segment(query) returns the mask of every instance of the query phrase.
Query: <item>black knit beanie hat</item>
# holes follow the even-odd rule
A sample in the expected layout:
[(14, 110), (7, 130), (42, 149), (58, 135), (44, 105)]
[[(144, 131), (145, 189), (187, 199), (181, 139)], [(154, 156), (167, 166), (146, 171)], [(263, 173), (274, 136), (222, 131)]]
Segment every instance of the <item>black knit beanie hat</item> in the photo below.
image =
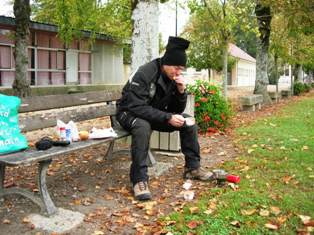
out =
[(166, 51), (164, 55), (161, 59), (161, 64), (164, 65), (169, 65), (186, 66), (187, 57), (185, 51), (189, 46), (190, 42), (188, 40), (178, 37), (174, 37), (170, 36), (168, 40), (168, 43), (166, 47)]

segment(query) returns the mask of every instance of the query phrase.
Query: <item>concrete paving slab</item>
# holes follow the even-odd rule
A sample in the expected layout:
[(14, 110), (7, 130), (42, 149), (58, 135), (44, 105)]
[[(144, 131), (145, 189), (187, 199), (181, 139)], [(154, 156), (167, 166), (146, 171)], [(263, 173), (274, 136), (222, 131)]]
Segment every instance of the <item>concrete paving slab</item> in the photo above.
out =
[(58, 212), (54, 215), (49, 217), (47, 217), (37, 214), (32, 214), (28, 216), (29, 219), (36, 229), (41, 229), (50, 232), (64, 233), (74, 228), (83, 222), (84, 216), (84, 214), (61, 208), (58, 208)]

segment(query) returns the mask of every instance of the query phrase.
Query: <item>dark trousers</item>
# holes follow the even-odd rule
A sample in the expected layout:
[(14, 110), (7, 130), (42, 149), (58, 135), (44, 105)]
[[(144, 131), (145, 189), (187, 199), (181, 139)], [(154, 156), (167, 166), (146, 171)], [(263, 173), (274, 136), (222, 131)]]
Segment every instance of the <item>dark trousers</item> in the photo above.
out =
[[(117, 118), (122, 127), (128, 131), (132, 133), (132, 141), (131, 148), (132, 162), (130, 172), (130, 179), (133, 185), (141, 181), (148, 181), (147, 168), (147, 161), (149, 146), (150, 137), (153, 130), (164, 132), (172, 132), (176, 130), (180, 132), (181, 148), (183, 153), (185, 157), (185, 167), (191, 169), (197, 169), (200, 165), (200, 149), (198, 141), (198, 129), (197, 125), (189, 126), (185, 126), (178, 128), (172, 126), (167, 123), (151, 123), (143, 119), (134, 117), (127, 112), (118, 113)], [(190, 115), (185, 114), (181, 114), (185, 117), (187, 117)]]

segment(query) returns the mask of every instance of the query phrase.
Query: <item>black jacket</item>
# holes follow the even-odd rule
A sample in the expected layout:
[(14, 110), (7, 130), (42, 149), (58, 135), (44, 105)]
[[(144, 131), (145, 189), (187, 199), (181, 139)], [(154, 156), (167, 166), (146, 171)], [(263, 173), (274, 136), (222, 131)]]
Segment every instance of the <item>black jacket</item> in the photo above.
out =
[(187, 93), (180, 94), (177, 90), (175, 81), (170, 80), (166, 75), (161, 73), (160, 59), (156, 59), (138, 68), (138, 70), (132, 75), (127, 83), (124, 87), (122, 92), (122, 96), (118, 104), (118, 113), (126, 111), (132, 115), (146, 120), (150, 122), (165, 122), (170, 119), (173, 113), (182, 113), (185, 108), (187, 99)]

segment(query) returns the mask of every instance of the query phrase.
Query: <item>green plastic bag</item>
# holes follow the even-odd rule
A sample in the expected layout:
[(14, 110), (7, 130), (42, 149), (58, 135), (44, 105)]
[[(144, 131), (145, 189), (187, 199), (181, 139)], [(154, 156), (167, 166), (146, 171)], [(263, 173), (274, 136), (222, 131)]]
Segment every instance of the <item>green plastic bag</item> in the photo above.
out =
[(18, 97), (12, 96), (8, 96), (0, 94), (0, 155), (9, 153), (14, 152), (28, 148), (28, 144), (26, 138), (20, 132), (18, 124), (18, 109), (22, 101)]

